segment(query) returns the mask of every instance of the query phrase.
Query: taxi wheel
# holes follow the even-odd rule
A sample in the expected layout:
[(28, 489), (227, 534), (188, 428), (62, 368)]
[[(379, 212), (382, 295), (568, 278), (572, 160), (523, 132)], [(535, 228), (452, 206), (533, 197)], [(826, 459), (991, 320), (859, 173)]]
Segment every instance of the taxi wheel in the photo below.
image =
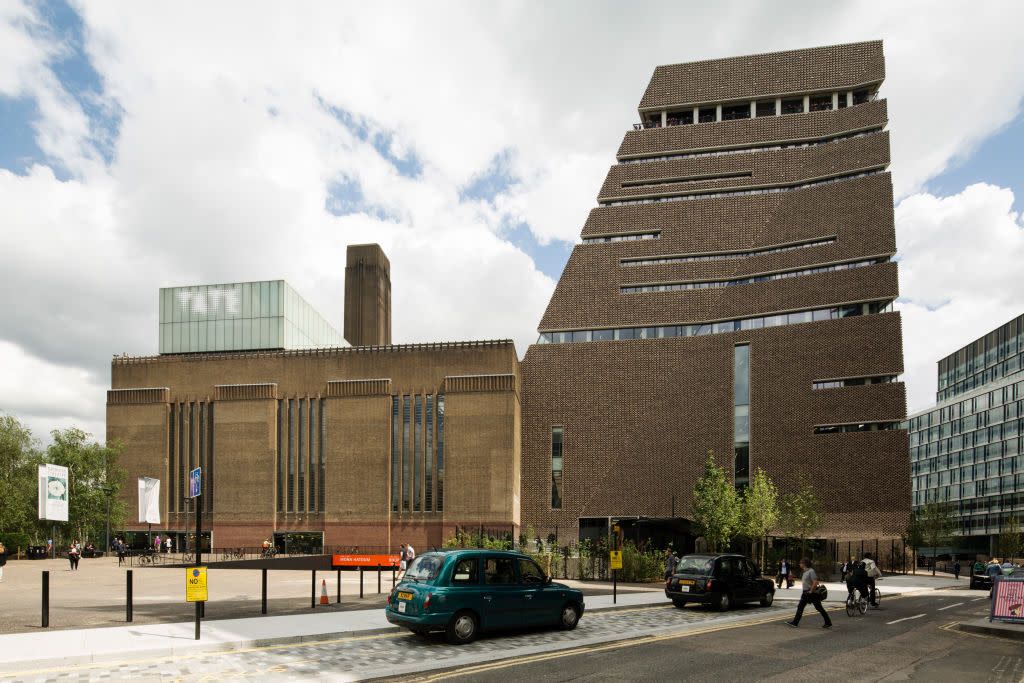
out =
[(729, 594), (723, 592), (717, 596), (714, 602), (714, 607), (719, 611), (728, 611), (731, 606), (731, 600)]
[(672, 601), (674, 606), (681, 609), (685, 607), (687, 603), (684, 599), (674, 598)]
[(760, 605), (763, 607), (768, 607), (772, 605), (774, 596), (774, 592), (767, 592), (760, 600)]
[(562, 630), (572, 630), (577, 626), (580, 616), (579, 609), (574, 603), (568, 603), (562, 608), (559, 625)]
[(454, 644), (466, 644), (472, 642), (476, 637), (478, 630), (478, 618), (471, 612), (463, 611), (455, 614), (447, 626), (446, 631), (446, 635), (449, 643)]

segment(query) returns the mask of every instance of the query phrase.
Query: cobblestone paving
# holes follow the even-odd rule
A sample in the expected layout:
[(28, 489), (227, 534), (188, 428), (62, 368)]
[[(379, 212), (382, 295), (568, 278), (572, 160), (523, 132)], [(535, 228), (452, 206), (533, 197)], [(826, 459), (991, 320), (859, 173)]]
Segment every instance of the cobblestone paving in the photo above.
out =
[(742, 619), (783, 618), (790, 609), (786, 607), (746, 607), (723, 615), (700, 608), (675, 609), (672, 605), (587, 613), (574, 631), (537, 629), (486, 634), (468, 646), (449, 646), (440, 635), (424, 637), (405, 632), (352, 637), (320, 642), (270, 646), (237, 652), (201, 653), (166, 658), (131, 660), (127, 655), (125, 661), (25, 672), (13, 681), (159, 680), (204, 681), (252, 678), (263, 680), (357, 680), (476, 663), (552, 650), (642, 636)]

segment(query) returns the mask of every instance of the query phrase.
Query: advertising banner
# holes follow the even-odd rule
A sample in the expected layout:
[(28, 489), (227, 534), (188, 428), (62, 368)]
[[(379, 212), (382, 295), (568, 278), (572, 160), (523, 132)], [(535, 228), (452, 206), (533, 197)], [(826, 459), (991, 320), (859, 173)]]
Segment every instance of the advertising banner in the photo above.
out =
[(38, 474), (38, 512), (40, 520), (59, 521), (68, 521), (69, 498), (69, 488), (68, 469), (63, 466), (49, 464), (39, 465)]
[(384, 568), (391, 567), (397, 567), (401, 564), (399, 555), (381, 554), (366, 554), (350, 553), (348, 554), (334, 554), (332, 557), (332, 567), (336, 568), (345, 567), (359, 567), (372, 568), (380, 566)]
[(138, 523), (160, 524), (160, 480), (155, 478), (147, 477), (138, 477)]
[(197, 498), (201, 493), (201, 468), (197, 467), (189, 472), (188, 489), (188, 498)]
[(990, 615), (990, 621), (994, 620), (1019, 623), (1024, 623), (1024, 576), (999, 576), (994, 578), (993, 596)]

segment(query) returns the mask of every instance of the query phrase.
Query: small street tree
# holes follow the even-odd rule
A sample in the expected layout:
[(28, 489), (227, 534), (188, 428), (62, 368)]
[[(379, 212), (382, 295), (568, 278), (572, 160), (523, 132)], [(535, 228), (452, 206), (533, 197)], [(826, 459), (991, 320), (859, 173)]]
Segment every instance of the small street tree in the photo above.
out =
[(916, 576), (917, 552), (924, 544), (924, 540), (921, 525), (916, 511), (911, 511), (907, 527), (903, 534), (903, 541), (905, 545), (911, 548), (913, 554), (912, 571)]
[(810, 483), (805, 476), (801, 476), (801, 484), (797, 491), (783, 496), (781, 504), (781, 527), (787, 535), (797, 538), (800, 542), (802, 557), (807, 555), (807, 540), (815, 534), (823, 525), (823, 515), (821, 502)]
[(1024, 544), (1024, 538), (1022, 538), (1020, 524), (1015, 516), (1011, 516), (1002, 526), (999, 534), (998, 541), (999, 554), (1004, 562), (1013, 562), (1013, 559), (1020, 555)]
[(723, 469), (716, 464), (712, 451), (709, 450), (705, 465), (705, 471), (697, 481), (693, 493), (693, 517), (698, 534), (704, 537), (713, 552), (725, 549), (739, 528), (740, 516), (740, 504), (735, 488)]
[(935, 562), (938, 546), (949, 543), (956, 529), (956, 521), (952, 508), (948, 503), (939, 501), (926, 502), (918, 514), (918, 519), (924, 544), (932, 549), (932, 573), (934, 577), (936, 570)]
[(777, 526), (780, 514), (778, 491), (773, 482), (761, 468), (757, 468), (742, 496), (740, 532), (759, 545), (759, 565), (763, 571), (765, 560), (765, 537)]

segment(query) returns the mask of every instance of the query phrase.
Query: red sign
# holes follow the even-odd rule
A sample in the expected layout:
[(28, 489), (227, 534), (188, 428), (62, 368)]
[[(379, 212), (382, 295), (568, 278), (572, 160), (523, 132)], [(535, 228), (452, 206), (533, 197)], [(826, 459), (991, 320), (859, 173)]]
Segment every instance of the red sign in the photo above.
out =
[(1011, 576), (1013, 577), (1002, 576), (995, 579), (990, 619), (1015, 622), (1024, 622), (1024, 577)]
[(400, 558), (398, 554), (393, 555), (381, 554), (366, 554), (350, 553), (348, 554), (334, 554), (332, 557), (332, 567), (400, 567)]

